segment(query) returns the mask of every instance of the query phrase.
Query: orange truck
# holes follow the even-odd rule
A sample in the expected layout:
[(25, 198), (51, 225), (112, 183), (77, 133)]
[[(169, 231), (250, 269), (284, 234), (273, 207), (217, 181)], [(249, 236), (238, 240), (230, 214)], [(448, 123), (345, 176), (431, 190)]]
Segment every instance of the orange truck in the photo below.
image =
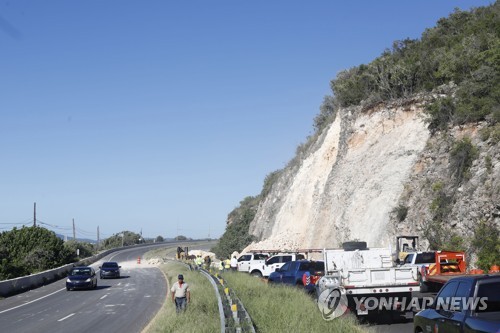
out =
[(420, 292), (438, 292), (444, 284), (454, 277), (462, 276), (467, 274), (465, 256), (465, 252), (447, 251), (435, 251), (435, 260), (432, 264), (420, 267), (419, 275), (421, 279), (420, 284)]

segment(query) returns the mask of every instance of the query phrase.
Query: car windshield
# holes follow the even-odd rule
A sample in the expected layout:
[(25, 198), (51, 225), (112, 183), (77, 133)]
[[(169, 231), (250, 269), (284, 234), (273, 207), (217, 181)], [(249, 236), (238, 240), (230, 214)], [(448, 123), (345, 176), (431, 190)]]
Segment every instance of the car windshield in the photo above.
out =
[(255, 254), (254, 257), (255, 260), (264, 260), (268, 258), (269, 256), (266, 254)]
[(433, 252), (423, 252), (425, 253), (421, 253), (417, 254), (417, 256), (415, 260), (415, 264), (419, 264), (434, 263), (435, 261), (435, 253)]
[(103, 263), (102, 267), (105, 268), (118, 268), (118, 264), (115, 262), (106, 262), (108, 263)]
[(72, 276), (81, 275), (89, 275), (91, 274), (91, 270), (87, 268), (84, 268), (80, 269), (74, 269), (72, 270), (70, 275)]

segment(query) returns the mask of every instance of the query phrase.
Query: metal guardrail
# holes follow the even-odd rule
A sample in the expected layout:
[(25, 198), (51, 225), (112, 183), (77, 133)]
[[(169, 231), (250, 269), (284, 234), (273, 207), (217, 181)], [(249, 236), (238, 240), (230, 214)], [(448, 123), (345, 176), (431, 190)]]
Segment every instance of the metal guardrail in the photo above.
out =
[(203, 270), (199, 270), (211, 283), (215, 291), (217, 298), (220, 320), (221, 329), (221, 333), (225, 333), (226, 331), (226, 326), (224, 310), (220, 293), (219, 292), (217, 285), (212, 276), (207, 272)]
[(244, 333), (242, 332), (256, 333), (253, 323), (250, 316), (241, 301), (231, 289), (224, 285), (224, 281), (222, 278), (213, 275), (205, 269), (200, 269), (184, 262), (176, 260), (167, 259), (167, 261), (171, 261), (183, 264), (191, 270), (198, 270), (209, 280), (214, 288), (216, 295), (218, 304), (221, 329), (221, 333)]
[(239, 333), (246, 332), (255, 333), (256, 331), (250, 316), (240, 300), (237, 296), (233, 290), (226, 286), (223, 278), (217, 276), (213, 277), (224, 289), (224, 293), (227, 303), (230, 307), (230, 312), (232, 316), (234, 323), (234, 327), (226, 327), (226, 332), (234, 332)]

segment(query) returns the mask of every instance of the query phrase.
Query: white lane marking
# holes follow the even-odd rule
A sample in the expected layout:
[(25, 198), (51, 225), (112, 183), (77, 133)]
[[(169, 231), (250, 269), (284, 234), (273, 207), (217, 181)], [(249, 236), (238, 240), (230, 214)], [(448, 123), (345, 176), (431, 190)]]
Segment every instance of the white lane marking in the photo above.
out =
[(109, 295), (107, 294), (105, 295), (100, 298), (101, 300), (107, 297)]
[(58, 322), (64, 321), (66, 319), (73, 316), (74, 315), (76, 314), (74, 313), (71, 314), (65, 317), (58, 320)]
[(20, 307), (24, 306), (42, 299), (57, 293), (61, 291), (66, 289), (67, 288), (63, 288), (61, 289), (56, 291), (52, 293), (46, 295), (39, 298), (22, 304), (2, 311), (0, 311), (0, 314), (16, 309)]
[(125, 306), (125, 304), (108, 304), (110, 305), (105, 305), (105, 307), (110, 307), (121, 306)]

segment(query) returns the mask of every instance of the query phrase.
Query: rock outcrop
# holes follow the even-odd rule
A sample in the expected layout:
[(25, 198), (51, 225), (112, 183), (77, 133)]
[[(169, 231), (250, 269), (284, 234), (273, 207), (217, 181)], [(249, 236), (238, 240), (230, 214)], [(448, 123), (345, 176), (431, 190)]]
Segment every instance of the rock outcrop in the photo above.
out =
[[(500, 223), (498, 213), (500, 202), (499, 198), (500, 166), (498, 145), (481, 141), (479, 130), (484, 124), (451, 129), (444, 134), (438, 133), (431, 134), (424, 120), (424, 98), (384, 105), (361, 111), (360, 107), (340, 110), (335, 120), (317, 136), (302, 160), (285, 168), (269, 193), (261, 203), (255, 217), (250, 226), (250, 231), (258, 240), (246, 249), (290, 249), (336, 247), (349, 240), (364, 240), (371, 246), (394, 246), (394, 235), (404, 233), (423, 234), (426, 224), (432, 219), (431, 204), (433, 199), (432, 183), (451, 178), (449, 170), (449, 153), (452, 142), (465, 136), (469, 136), (480, 152), (470, 171), (472, 176), (463, 184), (454, 189), (454, 202), (446, 222), (454, 224), (457, 230), (465, 235), (470, 232), (473, 224), (485, 219)], [(401, 221), (396, 218), (394, 212), (397, 206), (407, 207), (407, 217)]]

